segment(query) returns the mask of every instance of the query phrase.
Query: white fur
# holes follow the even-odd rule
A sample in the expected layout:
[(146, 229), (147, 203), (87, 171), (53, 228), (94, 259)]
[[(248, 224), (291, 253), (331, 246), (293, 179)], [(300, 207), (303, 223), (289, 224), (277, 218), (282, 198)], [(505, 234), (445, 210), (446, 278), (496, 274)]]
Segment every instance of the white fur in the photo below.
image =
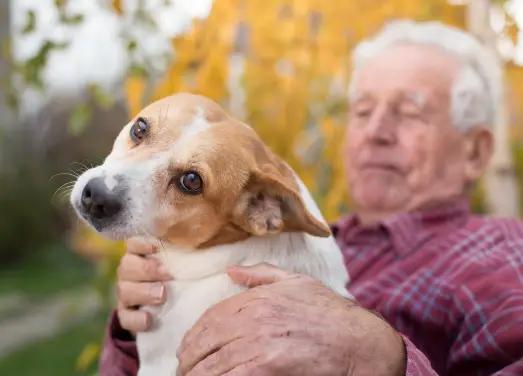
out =
[[(178, 363), (174, 355), (185, 333), (209, 307), (243, 290), (244, 289), (232, 283), (225, 271), (227, 267), (233, 265), (253, 265), (263, 262), (267, 262), (284, 269), (306, 274), (315, 277), (342, 296), (349, 297), (346, 287), (348, 276), (343, 262), (342, 255), (332, 236), (327, 238), (321, 238), (302, 233), (284, 233), (252, 238), (231, 244), (221, 245), (198, 251), (167, 247), (157, 256), (176, 279), (168, 285), (167, 303), (159, 307), (147, 307), (155, 316), (157, 325), (153, 330), (138, 334), (137, 343), (140, 361), (139, 376), (175, 375)], [(309, 211), (316, 217), (324, 221), (316, 205), (304, 185), (300, 181), (302, 197)]]
[(207, 122), (204, 116), (204, 111), (200, 108), (198, 108), (197, 112), (193, 119), (191, 123), (187, 124), (184, 128), (182, 135), (176, 142), (176, 144), (184, 144), (188, 143), (190, 138), (200, 133), (200, 132), (204, 132), (212, 126)]

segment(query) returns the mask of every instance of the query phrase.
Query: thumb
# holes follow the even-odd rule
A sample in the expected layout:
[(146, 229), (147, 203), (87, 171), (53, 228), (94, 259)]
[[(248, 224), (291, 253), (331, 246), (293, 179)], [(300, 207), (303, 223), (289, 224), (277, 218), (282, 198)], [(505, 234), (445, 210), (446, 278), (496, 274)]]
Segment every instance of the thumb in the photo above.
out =
[(227, 273), (232, 280), (236, 283), (250, 288), (266, 284), (270, 284), (287, 279), (293, 276), (294, 274), (267, 263), (262, 263), (251, 266), (232, 266), (227, 269)]

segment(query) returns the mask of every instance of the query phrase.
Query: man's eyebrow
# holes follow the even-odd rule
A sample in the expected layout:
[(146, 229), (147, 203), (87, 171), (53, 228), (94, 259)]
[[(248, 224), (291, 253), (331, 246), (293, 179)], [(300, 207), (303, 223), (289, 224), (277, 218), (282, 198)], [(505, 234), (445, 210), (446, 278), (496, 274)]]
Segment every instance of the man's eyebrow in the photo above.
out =
[(419, 92), (411, 91), (405, 91), (401, 93), (400, 99), (406, 99), (412, 102), (421, 108), (425, 107), (427, 103), (427, 98), (425, 94)]
[(370, 94), (363, 92), (365, 93), (357, 93), (349, 97), (349, 103), (354, 103), (367, 100), (372, 100), (372, 96)]

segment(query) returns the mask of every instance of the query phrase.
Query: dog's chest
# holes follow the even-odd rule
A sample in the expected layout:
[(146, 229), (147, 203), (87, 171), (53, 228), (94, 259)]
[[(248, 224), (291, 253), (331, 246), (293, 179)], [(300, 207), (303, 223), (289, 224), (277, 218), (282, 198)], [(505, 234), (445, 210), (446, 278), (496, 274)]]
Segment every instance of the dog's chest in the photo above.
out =
[(283, 269), (310, 275), (318, 279), (343, 296), (347, 296), (346, 285), (348, 278), (340, 252), (332, 238), (317, 238), (299, 233), (286, 233), (275, 236), (262, 238), (254, 237), (242, 242), (207, 250), (188, 252), (174, 250), (162, 252), (157, 256), (169, 269), (175, 280), (169, 283), (167, 301), (163, 306), (146, 308), (152, 312), (155, 319), (155, 328), (151, 331), (139, 334), (137, 340), (140, 362), (139, 376), (175, 375), (178, 364), (176, 356), (176, 352), (185, 334), (195, 323), (207, 309), (219, 302), (245, 289), (235, 284), (224, 271), (231, 265), (253, 265), (262, 262), (267, 262)]
[(234, 284), (224, 272), (198, 280), (180, 281), (173, 281), (167, 284), (167, 302), (161, 307), (146, 307), (145, 309), (151, 312), (156, 319), (154, 329), (144, 333), (140, 333), (137, 338), (137, 343), (140, 361), (139, 376), (160, 375), (175, 375), (178, 363), (176, 357), (176, 352), (185, 334), (196, 322), (207, 309), (217, 303), (243, 290), (240, 286)]

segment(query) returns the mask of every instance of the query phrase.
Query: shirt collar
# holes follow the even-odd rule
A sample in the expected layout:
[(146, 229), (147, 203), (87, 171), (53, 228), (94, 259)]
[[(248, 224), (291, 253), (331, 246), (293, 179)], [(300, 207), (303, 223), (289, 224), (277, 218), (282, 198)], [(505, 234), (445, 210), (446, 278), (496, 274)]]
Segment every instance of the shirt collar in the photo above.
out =
[(362, 235), (366, 241), (372, 242), (375, 239), (379, 239), (385, 236), (390, 238), (394, 250), (400, 256), (405, 256), (416, 249), (434, 235), (439, 232), (450, 226), (455, 226), (460, 223), (464, 223), (470, 212), (469, 200), (465, 197), (461, 197), (434, 208), (416, 211), (399, 213), (388, 217), (377, 225), (370, 228), (362, 225), (356, 214), (350, 215), (339, 221), (338, 224), (333, 226), (333, 231), (337, 239), (346, 244), (354, 243)]

